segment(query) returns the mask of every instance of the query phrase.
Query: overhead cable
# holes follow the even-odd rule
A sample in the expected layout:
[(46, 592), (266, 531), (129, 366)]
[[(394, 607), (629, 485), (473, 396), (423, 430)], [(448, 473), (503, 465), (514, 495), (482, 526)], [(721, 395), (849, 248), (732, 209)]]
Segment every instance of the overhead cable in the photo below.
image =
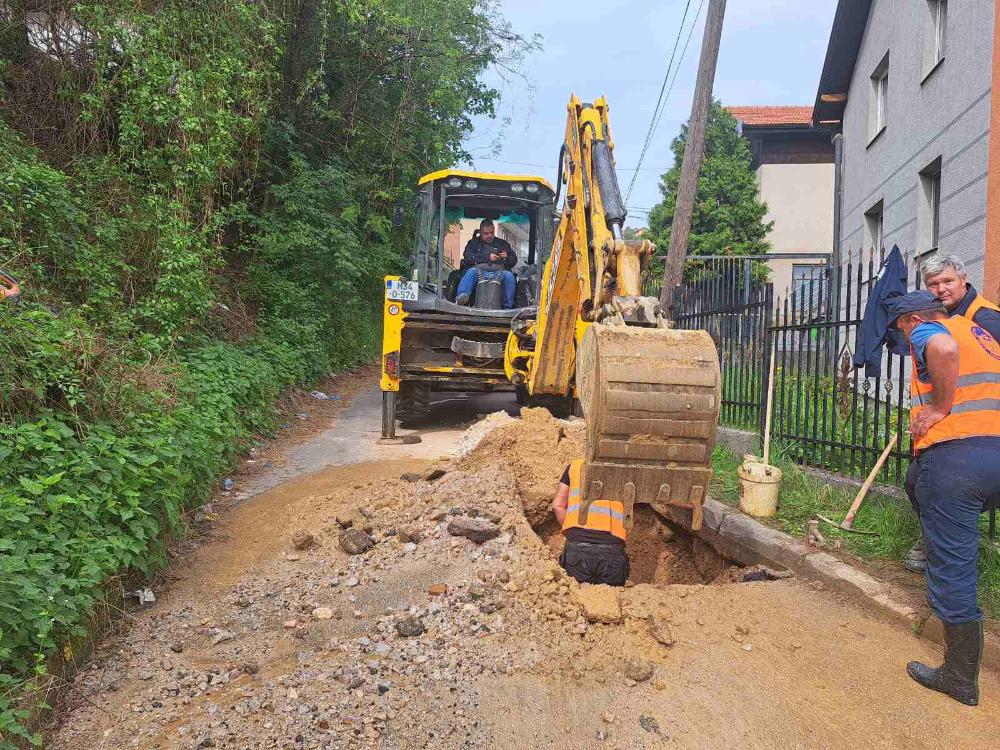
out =
[(692, 35), (704, 4), (704, 0), (700, 4), (690, 29), (682, 52), (675, 68), (674, 63), (691, 3), (687, 0), (668, 65), (650, 123), (632, 179), (626, 192), (625, 201), (627, 205), (630, 198), (647, 152), (652, 141), (657, 127), (672, 89)]

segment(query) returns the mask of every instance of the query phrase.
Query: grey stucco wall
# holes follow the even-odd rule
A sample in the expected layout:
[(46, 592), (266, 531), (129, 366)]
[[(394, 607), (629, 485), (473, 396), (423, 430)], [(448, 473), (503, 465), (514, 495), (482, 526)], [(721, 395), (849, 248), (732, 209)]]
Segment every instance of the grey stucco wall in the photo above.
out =
[[(844, 168), (841, 251), (857, 253), (866, 242), (865, 213), (880, 200), (884, 201), (884, 245), (887, 250), (895, 243), (912, 257), (919, 244), (923, 194), (919, 172), (940, 156), (941, 163), (940, 251), (959, 255), (968, 263), (970, 280), (981, 287), (983, 267), (994, 8), (994, 0), (966, 0), (949, 3), (945, 60), (924, 80), (924, 46), (927, 42), (927, 0), (874, 0), (850, 90), (844, 118)], [(888, 123), (885, 131), (870, 144), (871, 75), (888, 51), (889, 55)]]

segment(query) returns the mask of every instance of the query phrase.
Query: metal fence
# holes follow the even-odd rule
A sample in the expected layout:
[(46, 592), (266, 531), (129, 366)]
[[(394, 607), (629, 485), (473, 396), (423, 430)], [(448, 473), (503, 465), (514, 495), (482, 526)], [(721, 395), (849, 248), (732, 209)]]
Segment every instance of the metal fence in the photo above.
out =
[[(897, 445), (883, 469), (881, 481), (901, 485), (910, 455), (910, 442), (906, 430), (909, 410), (908, 365), (903, 357), (883, 355), (878, 376), (870, 378), (853, 366), (857, 338), (870, 287), (876, 278), (883, 258), (873, 252), (848, 254), (843, 265), (831, 268), (825, 255), (809, 255), (815, 266), (799, 268), (788, 287), (776, 291), (767, 280), (770, 261), (788, 261), (789, 255), (693, 258), (686, 269), (685, 282), (674, 297), (677, 326), (708, 330), (717, 344), (723, 379), (722, 425), (762, 431), (770, 349), (773, 345), (776, 359), (772, 437), (798, 462), (849, 475), (862, 476), (868, 472), (892, 434), (897, 434)], [(913, 270), (913, 284), (919, 284), (919, 273)]]
[[(707, 330), (717, 345), (724, 382), (720, 424), (763, 432), (770, 352), (775, 351), (774, 405), (771, 437), (795, 462), (858, 478), (866, 476), (893, 435), (898, 439), (879, 475), (880, 482), (901, 486), (913, 451), (908, 429), (910, 400), (908, 358), (883, 350), (874, 377), (853, 365), (862, 321), (870, 292), (879, 275), (886, 252), (849, 252), (840, 266), (830, 266), (827, 256), (808, 256), (820, 262), (811, 269), (800, 266), (790, 285), (778, 292), (769, 281), (768, 261), (787, 261), (790, 256), (702, 257), (688, 261), (684, 283), (675, 295), (675, 320), (679, 328)], [(911, 290), (921, 287), (920, 265), (904, 255)], [(659, 277), (655, 264), (643, 292), (658, 295)], [(990, 516), (990, 537), (995, 538), (995, 512)]]
[(675, 322), (678, 328), (706, 330), (711, 336), (719, 352), (723, 383), (720, 421), (725, 424), (755, 430), (762, 429), (764, 395), (766, 383), (762, 376), (760, 362), (766, 359), (767, 331), (773, 307), (772, 285), (765, 281), (765, 267), (752, 259), (713, 257), (698, 260), (688, 266), (687, 275), (692, 279), (678, 289), (675, 298)]
[[(771, 437), (797, 462), (851, 476), (865, 476), (894, 433), (898, 439), (879, 479), (901, 486), (912, 450), (906, 429), (909, 417), (909, 365), (905, 358), (884, 352), (875, 378), (853, 365), (858, 334), (871, 286), (877, 278), (883, 258), (873, 252), (848, 254), (843, 265), (833, 267), (825, 262), (828, 256), (810, 256), (821, 263), (795, 276), (788, 287), (778, 292), (766, 281), (768, 261), (789, 259), (782, 255), (697, 259), (686, 269), (686, 281), (675, 297), (678, 327), (707, 329), (718, 346), (723, 382), (722, 425), (763, 431), (763, 408), (766, 400), (770, 347), (775, 347), (774, 413)], [(920, 285), (918, 269), (912, 269), (912, 286)]]
[[(821, 267), (797, 289), (789, 290), (775, 307), (771, 335), (776, 352), (774, 426), (773, 438), (787, 445), (794, 459), (802, 463), (853, 476), (865, 476), (893, 435), (897, 442), (881, 472), (881, 481), (901, 486), (911, 454), (910, 437), (906, 431), (909, 417), (908, 360), (884, 350), (875, 377), (868, 377), (864, 368), (856, 369), (853, 364), (863, 315), (870, 290), (878, 276), (883, 257), (872, 252), (847, 255), (844, 265)], [(913, 286), (920, 285), (919, 272), (915, 267), (912, 272)]]

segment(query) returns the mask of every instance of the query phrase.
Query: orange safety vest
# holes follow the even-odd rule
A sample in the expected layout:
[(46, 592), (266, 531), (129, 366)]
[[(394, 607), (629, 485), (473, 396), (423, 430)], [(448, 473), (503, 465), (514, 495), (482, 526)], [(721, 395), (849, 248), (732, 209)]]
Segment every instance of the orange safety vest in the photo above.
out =
[(600, 499), (593, 501), (590, 505), (585, 524), (580, 522), (579, 515), (581, 496), (581, 480), (583, 460), (578, 459), (571, 462), (569, 469), (570, 483), (570, 495), (566, 514), (562, 526), (563, 533), (572, 528), (582, 528), (610, 533), (623, 541), (627, 540), (627, 532), (624, 523), (624, 506), (620, 501)]
[(1000, 312), (1000, 307), (999, 307), (988, 300), (981, 294), (978, 293), (962, 317), (964, 317), (971, 321), (973, 320), (975, 315), (980, 309), (985, 308)]
[[(940, 442), (977, 436), (1000, 436), (1000, 344), (986, 331), (964, 316), (956, 316), (939, 322), (946, 327), (958, 345), (959, 369), (953, 404), (950, 412), (913, 445), (916, 452)], [(911, 357), (913, 364), (913, 374), (911, 382), (911, 424), (924, 406), (933, 402), (933, 383), (922, 383), (917, 377), (916, 359), (911, 345)]]

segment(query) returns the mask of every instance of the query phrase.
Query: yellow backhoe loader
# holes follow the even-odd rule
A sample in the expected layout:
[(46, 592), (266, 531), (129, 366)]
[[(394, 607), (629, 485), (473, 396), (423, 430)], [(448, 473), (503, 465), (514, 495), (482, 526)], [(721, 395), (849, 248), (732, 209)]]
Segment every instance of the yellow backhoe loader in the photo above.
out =
[[(700, 529), (721, 398), (719, 363), (714, 345), (707, 332), (672, 329), (661, 313), (658, 299), (641, 295), (641, 274), (656, 249), (649, 241), (629, 242), (622, 235), (626, 214), (614, 168), (613, 147), (606, 99), (584, 104), (574, 95), (569, 102), (565, 138), (560, 152), (555, 196), (542, 178), (445, 172), (424, 177), (413, 280), (387, 276), (383, 357), (383, 438), (395, 437), (395, 420), (425, 409), (430, 390), (480, 390), (514, 388), (520, 403), (541, 403), (560, 412), (578, 403), (587, 419), (588, 435), (582, 484), (581, 517), (596, 498), (615, 498), (623, 501), (629, 526), (635, 502), (690, 508), (693, 526)], [(527, 266), (517, 280), (519, 296), (513, 309), (499, 310), (455, 305), (446, 278), (449, 258), (457, 258), (454, 236), (479, 217), (502, 219), (524, 214), (530, 231), (522, 249)], [(553, 226), (551, 211), (564, 191), (562, 207)], [(456, 268), (452, 282), (469, 269)]]

